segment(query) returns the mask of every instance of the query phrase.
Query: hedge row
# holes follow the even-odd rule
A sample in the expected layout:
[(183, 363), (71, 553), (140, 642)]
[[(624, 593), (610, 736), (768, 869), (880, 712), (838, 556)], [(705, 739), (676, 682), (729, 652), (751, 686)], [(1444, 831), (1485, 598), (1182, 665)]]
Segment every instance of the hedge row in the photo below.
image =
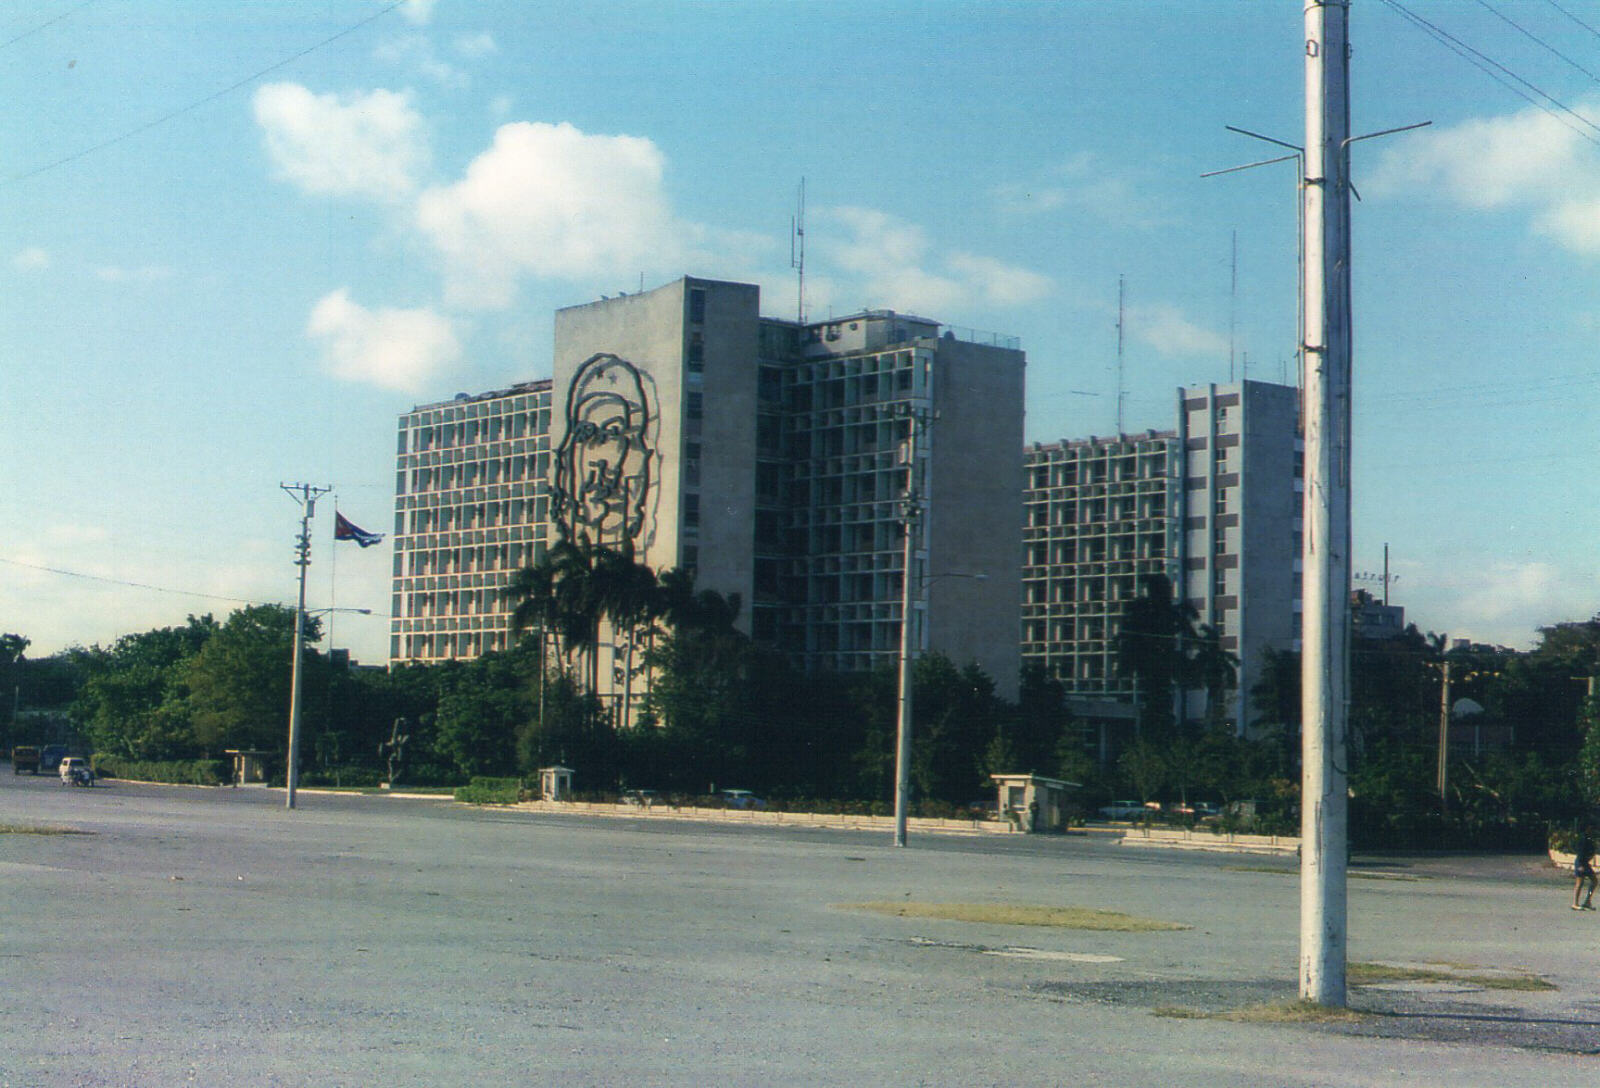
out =
[(473, 777), (468, 785), (456, 787), (454, 793), (454, 800), (477, 804), (515, 804), (521, 800), (522, 788), (522, 780), (518, 778), (490, 777)]
[(103, 777), (152, 782), (214, 786), (230, 784), (232, 771), (231, 760), (139, 761), (97, 754), (92, 761), (96, 774)]

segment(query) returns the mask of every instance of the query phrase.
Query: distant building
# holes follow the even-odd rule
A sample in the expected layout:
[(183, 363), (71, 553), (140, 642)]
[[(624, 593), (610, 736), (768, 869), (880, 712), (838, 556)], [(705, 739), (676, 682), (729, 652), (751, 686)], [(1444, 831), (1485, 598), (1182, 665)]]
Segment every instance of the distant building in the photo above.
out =
[(1027, 486), (1025, 491), (1023, 657), (1042, 665), (1073, 694), (1132, 704), (1133, 679), (1116, 675), (1115, 639), (1126, 603), (1140, 594), (1147, 576), (1163, 575), (1178, 588), (1182, 570), (1182, 446), (1174, 431), (1149, 433), (1031, 445), (1026, 454)]
[(1359, 638), (1385, 640), (1399, 637), (1405, 633), (1404, 607), (1392, 606), (1376, 600), (1369, 591), (1357, 589), (1351, 593), (1351, 615), (1352, 633)]
[[(1115, 641), (1123, 610), (1151, 574), (1164, 574), (1201, 622), (1217, 630), (1223, 647), (1240, 658), (1237, 686), (1222, 716), (1242, 732), (1249, 724), (1248, 695), (1267, 649), (1295, 649), (1299, 630), (1299, 561), (1303, 447), (1299, 436), (1297, 391), (1291, 387), (1249, 381), (1179, 390), (1174, 430), (1031, 446), (1026, 452), (1023, 655), (1064, 684), (1080, 716), (1091, 721), (1132, 720), (1133, 682), (1116, 674)], [(1206, 712), (1203, 693), (1191, 693), (1185, 712), (1196, 719)]]
[[(401, 419), (393, 660), (461, 658), (505, 645), (508, 603), (491, 592), (565, 532), (624, 549), (654, 569), (693, 568), (699, 587), (741, 596), (743, 625), (754, 638), (784, 649), (809, 670), (862, 671), (895, 661), (899, 647), (906, 501), (913, 452), (926, 515), (913, 575), (919, 583), (917, 641), (960, 662), (977, 661), (1006, 693), (1015, 693), (1019, 664), (1021, 474), (1015, 451), (1022, 446), (1024, 355), (1012, 339), (970, 333), (886, 309), (804, 324), (761, 316), (755, 285), (685, 278), (659, 288), (563, 309), (556, 313), (553, 380), (420, 408)], [(602, 650), (602, 696), (629, 689), (627, 646), (615, 642)], [(523, 418), (525, 445), (512, 451), (503, 428), (491, 436), (482, 419)], [(482, 583), (445, 586), (436, 579), (466, 564)], [(494, 523), (482, 503), (518, 503)], [(463, 535), (470, 531), (509, 530), (502, 538)], [(447, 427), (428, 434), (430, 445), (419, 448), (417, 430)], [(910, 442), (913, 417), (928, 421)]]

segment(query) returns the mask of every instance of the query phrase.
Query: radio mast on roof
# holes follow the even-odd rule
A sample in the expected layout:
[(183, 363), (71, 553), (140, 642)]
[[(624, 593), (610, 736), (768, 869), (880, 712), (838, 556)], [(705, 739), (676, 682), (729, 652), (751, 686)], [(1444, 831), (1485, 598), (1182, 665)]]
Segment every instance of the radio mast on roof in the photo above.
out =
[(797, 271), (797, 323), (802, 325), (806, 324), (806, 313), (804, 287), (805, 241), (805, 180), (802, 176), (799, 187), (797, 214), (791, 217), (791, 267)]
[(1124, 277), (1119, 275), (1119, 291), (1117, 328), (1117, 377), (1115, 410), (1116, 418), (1116, 432), (1119, 437), (1124, 431), (1124, 328), (1125, 324), (1124, 305)]

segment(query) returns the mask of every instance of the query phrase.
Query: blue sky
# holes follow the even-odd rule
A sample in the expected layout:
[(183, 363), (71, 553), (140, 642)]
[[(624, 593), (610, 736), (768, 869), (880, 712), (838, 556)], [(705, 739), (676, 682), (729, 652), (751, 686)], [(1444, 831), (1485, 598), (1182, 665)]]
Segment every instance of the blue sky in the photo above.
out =
[[(341, 0), (271, 3), (40, 0), (0, 8), (0, 629), (30, 636), (35, 656), (257, 601), (293, 602), (296, 510), (279, 483), (333, 484), (341, 511), (369, 530), (390, 527), (395, 417), (417, 404), (549, 375), (552, 310), (689, 274), (760, 282), (768, 314), (795, 313), (788, 230), (801, 177), (806, 178), (808, 313), (890, 307), (1020, 337), (1029, 357), (1028, 438), (1042, 441), (1115, 431), (1117, 279), (1126, 281), (1125, 429), (1171, 427), (1176, 386), (1241, 377), (1294, 381), (1296, 212), (1292, 164), (1202, 180), (1202, 173), (1275, 155), (1228, 124), (1298, 143), (1303, 136), (1301, 12), (1298, 3), (561, 3)], [(1433, 121), (1430, 129), (1357, 145), (1355, 164), (1356, 569), (1377, 571), (1390, 544), (1394, 600), (1423, 629), (1526, 647), (1538, 626), (1600, 611), (1594, 543), (1600, 526), (1587, 485), (1597, 458), (1600, 197), (1600, 22), (1571, 3), (1358, 0), (1351, 14), (1354, 131)], [(331, 547), (333, 501), (317, 517), (309, 604), (376, 610), (335, 619), (335, 640), (371, 663), (386, 657), (389, 548)], [(1476, 67), (1423, 31), (1410, 12), (1487, 57)]]

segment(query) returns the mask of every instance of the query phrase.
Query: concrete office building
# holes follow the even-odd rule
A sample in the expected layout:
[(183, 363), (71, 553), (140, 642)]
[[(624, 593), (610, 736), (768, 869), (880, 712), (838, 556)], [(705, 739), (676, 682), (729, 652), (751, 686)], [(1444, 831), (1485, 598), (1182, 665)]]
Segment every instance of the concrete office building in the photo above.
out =
[[(685, 278), (656, 289), (557, 311), (552, 380), (545, 385), (542, 488), (526, 493), (523, 565), (564, 531), (631, 552), (652, 569), (693, 568), (699, 587), (739, 595), (745, 606), (739, 622), (758, 640), (780, 647), (809, 669), (862, 670), (893, 662), (898, 654), (904, 565), (902, 523), (913, 446), (924, 515), (914, 570), (914, 630), (919, 646), (979, 664), (1013, 694), (1021, 660), (1016, 635), (1021, 595), (1020, 556), (1024, 356), (1012, 340), (970, 333), (885, 309), (810, 324), (760, 317), (760, 290), (753, 285)], [(452, 537), (435, 535), (397, 540), (397, 624), (396, 661), (445, 646), (464, 657), (477, 643), (445, 638), (465, 617), (441, 610), (462, 599), (435, 599), (430, 622), (399, 630), (402, 613), (413, 611), (399, 572), (460, 566)], [(631, 690), (638, 657), (619, 642), (602, 651), (602, 695)], [(402, 417), (402, 472), (409, 466), (408, 419), (451, 406), (435, 404)], [(398, 522), (417, 496), (397, 494)], [(930, 420), (910, 443), (913, 417)]]
[(1141, 594), (1147, 577), (1161, 574), (1178, 587), (1182, 570), (1180, 442), (1174, 432), (1150, 433), (1032, 445), (1027, 452), (1023, 651), (1024, 660), (1040, 663), (1080, 699), (1104, 699), (1122, 705), (1101, 710), (1114, 717), (1126, 714), (1134, 694), (1133, 680), (1116, 675), (1115, 640), (1126, 603)]
[[(1302, 446), (1298, 426), (1298, 392), (1292, 387), (1250, 381), (1179, 390), (1174, 430), (1033, 446), (1025, 452), (1028, 474), (1023, 654), (1065, 684), (1080, 714), (1088, 720), (1132, 720), (1133, 683), (1116, 675), (1114, 644), (1120, 613), (1148, 574), (1165, 574), (1199, 619), (1219, 631), (1223, 647), (1239, 657), (1238, 684), (1222, 717), (1243, 732), (1250, 720), (1248, 697), (1267, 649), (1291, 650), (1298, 645)], [(1184, 710), (1194, 718), (1205, 714), (1204, 697), (1194, 692)]]
[(390, 661), (441, 661), (505, 649), (510, 644), (509, 617), (503, 592), (513, 573), (534, 560), (549, 540), (548, 483), (551, 384), (548, 380), (417, 407), (399, 418), (392, 581)]

